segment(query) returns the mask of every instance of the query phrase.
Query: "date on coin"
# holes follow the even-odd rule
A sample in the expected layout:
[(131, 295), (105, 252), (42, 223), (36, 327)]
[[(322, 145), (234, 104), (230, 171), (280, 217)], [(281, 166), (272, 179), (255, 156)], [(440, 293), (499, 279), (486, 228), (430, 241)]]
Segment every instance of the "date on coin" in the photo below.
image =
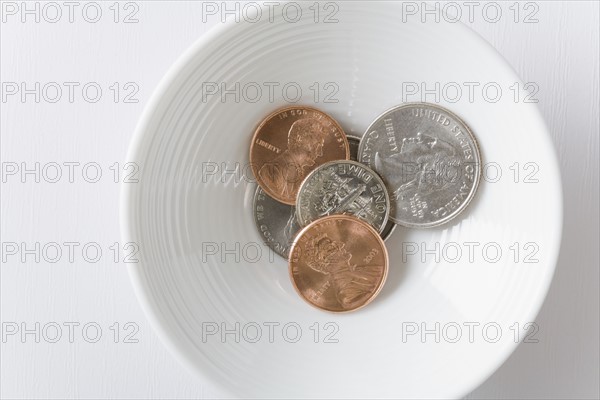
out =
[(310, 107), (297, 106), (280, 109), (266, 117), (260, 124), (254, 134), (250, 148), (250, 163), (257, 182), (268, 195), (281, 202), (290, 205), (294, 205), (299, 187), (306, 176), (315, 168), (329, 161), (349, 158), (349, 146), (344, 131), (333, 118), (321, 111)]
[(383, 286), (388, 272), (388, 254), (382, 238), (370, 225), (353, 216), (347, 215), (333, 215), (316, 220), (301, 230), (290, 250), (289, 271), (293, 285), (302, 298), (310, 304), (320, 309), (333, 312), (349, 312), (365, 306), (375, 298)]

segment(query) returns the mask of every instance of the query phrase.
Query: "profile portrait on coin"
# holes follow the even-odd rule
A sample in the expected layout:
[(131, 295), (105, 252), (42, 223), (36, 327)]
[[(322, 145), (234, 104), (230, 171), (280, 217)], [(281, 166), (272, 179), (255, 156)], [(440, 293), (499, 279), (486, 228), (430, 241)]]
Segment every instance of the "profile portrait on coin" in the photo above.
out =
[(449, 143), (441, 139), (426, 134), (419, 131), (415, 136), (403, 138), (399, 152), (384, 158), (379, 153), (375, 153), (375, 169), (389, 169), (400, 171), (389, 184), (393, 189), (390, 197), (394, 200), (406, 200), (412, 198), (416, 195), (427, 195), (446, 188), (457, 182), (460, 178), (460, 171), (461, 159), (457, 155), (456, 149)]
[(381, 280), (381, 270), (385, 267), (375, 265), (361, 266), (351, 263), (352, 254), (345, 249), (345, 244), (331, 239), (325, 232), (309, 241), (306, 249), (307, 265), (313, 270), (328, 276), (328, 280), (335, 293), (336, 299), (344, 309), (353, 309), (359, 304), (364, 302), (366, 297), (371, 297)]
[(285, 197), (294, 196), (307, 173), (306, 169), (315, 165), (317, 159), (323, 155), (323, 151), (325, 128), (318, 120), (311, 118), (304, 118), (296, 121), (291, 125), (288, 134), (287, 149), (271, 161), (264, 164), (260, 169), (258, 173), (261, 179), (278, 194)]
[(287, 222), (283, 230), (283, 234), (289, 244), (292, 242), (296, 234), (300, 229), (299, 223), (298, 223), (296, 215), (296, 209), (293, 205), (290, 209), (290, 214), (288, 218)]

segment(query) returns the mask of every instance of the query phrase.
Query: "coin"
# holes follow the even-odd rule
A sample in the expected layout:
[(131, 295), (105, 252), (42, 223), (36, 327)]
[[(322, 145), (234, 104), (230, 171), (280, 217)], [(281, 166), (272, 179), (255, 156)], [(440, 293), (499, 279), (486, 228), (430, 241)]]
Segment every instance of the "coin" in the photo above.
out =
[(378, 232), (382, 231), (388, 219), (390, 204), (388, 193), (384, 183), (374, 171), (362, 164), (352, 160), (341, 160), (328, 162), (320, 166), (309, 174), (303, 182), (299, 190), (296, 203), (296, 212), (298, 221), (302, 227), (315, 220), (324, 216), (336, 214), (347, 214), (354, 215), (372, 225)]
[(387, 111), (377, 118), (367, 130), (359, 146), (359, 160), (369, 166), (379, 174), (387, 185), (392, 205), (391, 220), (406, 227), (434, 227), (447, 222), (462, 212), (473, 198), (479, 185), (481, 174), (481, 156), (477, 142), (468, 126), (458, 117), (450, 111), (438, 106), (425, 103), (415, 103), (398, 106)]
[(384, 241), (388, 241), (387, 240), (392, 234), (395, 230), (397, 225), (392, 221), (389, 218), (384, 228), (380, 234)]
[[(350, 152), (350, 160), (357, 161), (358, 151), (361, 138), (351, 135), (347, 135), (347, 139), (349, 144)], [(381, 236), (385, 242), (391, 235), (395, 231), (396, 225), (392, 220), (388, 218), (388, 220), (385, 225), (381, 233)]]
[(347, 215), (333, 215), (316, 220), (301, 230), (293, 244), (290, 251), (289, 272), (293, 285), (302, 298), (315, 307), (331, 312), (346, 312), (355, 310), (364, 306), (373, 300), (383, 287), (388, 271), (388, 256), (386, 248), (379, 234), (368, 224), (353, 216)]
[(349, 144), (350, 158), (350, 160), (357, 161), (358, 161), (358, 150), (360, 142), (360, 138), (354, 136), (348, 135), (347, 134), (347, 139)]
[(289, 254), (289, 250), (293, 241), (300, 229), (296, 216), (295, 207), (277, 201), (269, 196), (259, 187), (257, 187), (254, 195), (253, 206), (254, 221), (258, 230), (266, 245), (278, 254), (287, 260)]
[(265, 118), (255, 131), (250, 148), (250, 163), (257, 182), (266, 193), (275, 199), (285, 204), (294, 205), (299, 187), (305, 176), (318, 166), (332, 160), (349, 159), (349, 149), (347, 140), (343, 130), (335, 120), (326, 114), (316, 109), (302, 106), (284, 108), (276, 111)]

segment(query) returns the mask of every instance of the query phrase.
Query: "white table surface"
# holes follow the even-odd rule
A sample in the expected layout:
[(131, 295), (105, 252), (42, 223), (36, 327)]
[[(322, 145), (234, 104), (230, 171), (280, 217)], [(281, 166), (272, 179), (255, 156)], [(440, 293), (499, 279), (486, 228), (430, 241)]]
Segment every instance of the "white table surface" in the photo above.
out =
[[(1, 273), (1, 397), (8, 398), (201, 398), (219, 396), (190, 374), (169, 354), (150, 327), (134, 295), (123, 261), (115, 262), (115, 242), (119, 241), (118, 201), (119, 183), (115, 183), (114, 164), (123, 162), (136, 123), (144, 105), (164, 73), (186, 48), (220, 20), (214, 16), (202, 23), (202, 4), (189, 2), (125, 2), (118, 4), (120, 22), (114, 23), (114, 1), (97, 3), (103, 14), (97, 24), (85, 21), (82, 10), (92, 20), (96, 6), (75, 1), (73, 22), (69, 22), (68, 7), (58, 2), (63, 14), (59, 23), (47, 22), (55, 17), (52, 7), (40, 2), (40, 21), (36, 23), (34, 14), (13, 14), (14, 6), (23, 7), (20, 2), (3, 2), (1, 30), (1, 80), (3, 84), (1, 108), (1, 159), (5, 173), (13, 166), (32, 168), (40, 162), (40, 183), (35, 182), (35, 175), (6, 175), (1, 187), (1, 240), (4, 246)], [(487, 382), (472, 392), (468, 398), (599, 398), (599, 94), (600, 2), (531, 2), (518, 4), (520, 22), (515, 22), (514, 2), (500, 2), (504, 16), (496, 23), (485, 20), (479, 10), (486, 2), (477, 3), (472, 23), (465, 14), (462, 19), (496, 48), (515, 69), (524, 81), (538, 84), (539, 107), (549, 127), (559, 157), (564, 191), (564, 234), (556, 274), (545, 303), (537, 319), (539, 343), (524, 343)], [(66, 252), (56, 264), (46, 261), (54, 256), (52, 245), (38, 263), (30, 254), (23, 263), (18, 255), (10, 255), (13, 243), (33, 248), (38, 241), (41, 248), (49, 243), (77, 242), (72, 262)], [(29, 89), (55, 81), (63, 88), (63, 98), (54, 104), (45, 100), (43, 92), (38, 104), (34, 95), (8, 96), (14, 83), (26, 82)], [(96, 104), (84, 99), (81, 88), (90, 82), (88, 95), (93, 98), (95, 86), (103, 90)], [(55, 172), (52, 162), (60, 164), (64, 175), (58, 183), (49, 183)], [(34, 330), (39, 322), (39, 344), (34, 333), (21, 336), (22, 328)], [(85, 181), (94, 179), (94, 166), (99, 166), (103, 176), (95, 183)], [(535, 11), (536, 23), (523, 23), (524, 16)], [(125, 16), (133, 12), (138, 23), (122, 23)], [(66, 82), (76, 82), (71, 103)], [(92, 262), (96, 245), (103, 251), (98, 262)], [(53, 344), (56, 324), (61, 327), (62, 336)], [(73, 183), (68, 180), (68, 163), (74, 165)], [(45, 94), (48, 99), (56, 95), (51, 84)], [(86, 261), (81, 250), (86, 243), (89, 257)], [(94, 343), (96, 326), (103, 331)], [(124, 102), (126, 94), (136, 92), (128, 98), (138, 102)], [(16, 335), (8, 334), (15, 326), (20, 330)], [(33, 10), (37, 2), (28, 2), (26, 6)], [(73, 338), (69, 338), (69, 322), (73, 328)], [(460, 8), (467, 10), (466, 3), (458, 1)], [(88, 168), (83, 176), (82, 167), (89, 162)], [(113, 98), (119, 87), (119, 101)]]

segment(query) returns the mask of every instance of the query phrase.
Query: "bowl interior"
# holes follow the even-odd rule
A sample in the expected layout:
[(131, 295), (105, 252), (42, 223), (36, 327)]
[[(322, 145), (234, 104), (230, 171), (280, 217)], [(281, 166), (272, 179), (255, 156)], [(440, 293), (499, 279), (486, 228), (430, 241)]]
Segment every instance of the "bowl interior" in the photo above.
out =
[[(123, 239), (140, 244), (139, 263), (130, 268), (133, 284), (151, 320), (174, 353), (208, 382), (229, 393), (248, 397), (291, 396), (297, 397), (330, 396), (450, 397), (464, 395), (491, 374), (518, 344), (513, 325), (533, 321), (545, 295), (554, 270), (561, 232), (561, 193), (557, 165), (549, 136), (534, 104), (517, 101), (511, 88), (520, 80), (500, 56), (479, 37), (461, 24), (402, 22), (400, 5), (391, 2), (360, 4), (339, 2), (334, 23), (315, 23), (311, 16), (291, 24), (277, 11), (273, 20), (231, 22), (215, 29), (193, 46), (164, 78), (141, 120), (128, 158), (140, 166), (140, 183), (125, 185), (122, 202)], [(407, 89), (443, 87), (454, 82), (464, 91), (455, 103), (452, 94), (436, 99), (434, 94), (423, 99), (447, 107), (463, 119), (477, 136), (486, 168), (477, 196), (465, 212), (445, 226), (423, 230), (398, 228), (387, 242), (390, 262), (388, 279), (378, 298), (362, 310), (342, 316), (318, 311), (297, 296), (289, 279), (287, 263), (264, 245), (252, 219), (252, 200), (255, 184), (247, 161), (251, 135), (262, 118), (280, 106), (311, 105), (331, 114), (349, 134), (361, 136), (372, 120), (387, 109), (406, 101)], [(490, 82), (504, 91), (497, 102), (486, 101), (481, 88)], [(474, 102), (469, 97), (467, 82), (476, 82)], [(534, 171), (535, 182), (524, 182), (524, 176)], [(301, 3), (306, 16), (311, 4)]]

